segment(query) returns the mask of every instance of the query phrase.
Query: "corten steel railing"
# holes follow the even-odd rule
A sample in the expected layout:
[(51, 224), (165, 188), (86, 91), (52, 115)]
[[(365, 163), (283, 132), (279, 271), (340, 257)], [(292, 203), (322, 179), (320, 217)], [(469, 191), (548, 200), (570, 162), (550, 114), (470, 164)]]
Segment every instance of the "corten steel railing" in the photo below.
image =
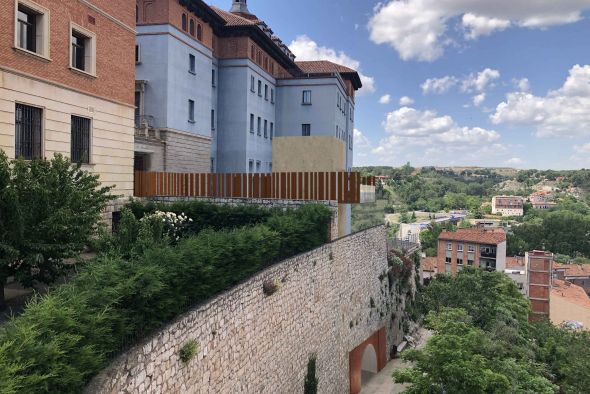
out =
[(363, 203), (366, 197), (361, 198), (361, 186), (375, 186), (375, 177), (361, 177), (359, 173), (351, 172), (288, 172), (261, 174), (232, 173), (228, 174), (203, 173), (135, 172), (134, 181), (134, 197), (194, 197), (227, 198), (277, 199), (294, 200), (327, 200), (353, 204)]

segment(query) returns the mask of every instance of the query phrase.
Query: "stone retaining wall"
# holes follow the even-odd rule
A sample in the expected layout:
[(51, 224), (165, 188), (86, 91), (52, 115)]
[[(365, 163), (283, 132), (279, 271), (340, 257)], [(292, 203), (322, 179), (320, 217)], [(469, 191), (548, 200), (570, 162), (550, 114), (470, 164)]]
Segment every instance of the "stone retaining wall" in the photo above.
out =
[[(391, 297), (382, 273), (387, 272), (386, 229), (380, 226), (335, 241), (310, 252), (291, 258), (271, 267), (245, 282), (187, 313), (150, 338), (121, 356), (88, 386), (87, 393), (302, 393), (307, 365), (310, 355), (317, 355), (318, 392), (342, 394), (349, 391), (349, 352), (381, 328), (387, 331), (387, 349), (392, 348), (391, 338), (399, 337), (397, 324), (392, 324)], [(193, 339), (199, 344), (197, 355), (185, 365), (180, 359), (179, 353), (182, 346)], [(263, 284), (270, 281), (279, 284), (279, 291), (269, 296), (263, 293)]]

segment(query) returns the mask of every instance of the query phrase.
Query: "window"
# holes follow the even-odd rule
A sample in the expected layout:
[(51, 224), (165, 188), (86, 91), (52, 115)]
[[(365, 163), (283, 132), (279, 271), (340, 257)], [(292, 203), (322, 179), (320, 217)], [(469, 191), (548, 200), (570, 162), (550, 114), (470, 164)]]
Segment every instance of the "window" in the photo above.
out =
[(215, 172), (215, 158), (210, 158), (210, 172), (213, 173)]
[(212, 69), (212, 86), (215, 87), (216, 85), (216, 70), (214, 69)]
[(274, 137), (274, 124), (272, 121), (270, 124), (270, 139), (272, 140)]
[(78, 26), (71, 26), (71, 68), (82, 71), (93, 75), (95, 71), (95, 34)]
[(90, 119), (76, 116), (71, 116), (71, 161), (77, 163), (90, 163), (90, 126), (91, 122)]
[(188, 118), (189, 122), (193, 123), (195, 122), (195, 118), (194, 114), (195, 110), (195, 102), (192, 100), (188, 100), (188, 110), (189, 114)]
[(262, 97), (262, 83), (259, 79), (258, 82), (258, 96)]
[(447, 257), (449, 256), (445, 257), (445, 263), (450, 264), (451, 262), (451, 257)]
[(182, 30), (186, 31), (187, 29), (187, 15), (183, 13), (182, 16), (182, 21), (181, 19), (182, 26)]
[(474, 260), (470, 259), (468, 259), (467, 262), (469, 266), (473, 266), (474, 262)]
[(464, 245), (462, 244), (458, 244), (457, 247), (457, 252), (463, 252), (464, 248)]
[(261, 172), (261, 163), (260, 161), (256, 161), (256, 172), (259, 173)]
[(253, 160), (249, 160), (249, 166), (248, 164), (249, 172), (252, 173), (254, 169), (254, 164)]
[(49, 11), (34, 4), (24, 1), (18, 1), (17, 14), (15, 29), (15, 47), (46, 57), (49, 57), (49, 33), (48, 29), (49, 23)]
[(211, 130), (215, 130), (215, 111), (213, 108), (211, 111)]
[(268, 86), (269, 85), (265, 84), (264, 93), (264, 97), (266, 101), (267, 99), (267, 102), (269, 98), (268, 95)]
[(253, 76), (251, 76), (251, 86), (250, 88), (251, 92), (255, 92), (255, 77)]
[(349, 135), (349, 150), (353, 150), (353, 139), (352, 135)]
[(468, 244), (468, 252), (474, 252), (475, 250), (475, 246), (470, 244), (469, 246)]
[(141, 57), (140, 46), (137, 44), (135, 47), (135, 60), (136, 64), (142, 63), (141, 62)]
[(203, 36), (202, 35), (202, 28), (201, 24), (198, 24), (197, 27), (197, 39), (200, 41), (202, 41)]
[(275, 93), (273, 88), (271, 88), (271, 93), (270, 100), (273, 105), (275, 103), (275, 99), (274, 95)]
[(254, 114), (250, 114), (250, 133), (254, 134), (254, 121), (255, 117)]
[(260, 136), (261, 136), (261, 117), (258, 117), (257, 120), (257, 135)]
[(264, 120), (264, 138), (268, 138), (268, 121), (266, 120)]
[(15, 157), (30, 160), (41, 157), (42, 139), (42, 109), (21, 104), (16, 104), (15, 113)]
[(305, 105), (311, 105), (311, 90), (304, 90), (302, 93), (302, 104)]
[(193, 19), (191, 19), (189, 25), (189, 29), (190, 35), (194, 36), (195, 34), (195, 23)]
[(457, 260), (457, 265), (463, 265), (463, 259), (462, 257), (458, 257)]
[(309, 124), (302, 124), (302, 136), (310, 136), (311, 134), (311, 125)]
[(447, 250), (452, 250), (452, 244), (451, 242), (447, 242)]
[(196, 74), (196, 59), (194, 55), (190, 54), (189, 55), (189, 73), (194, 74)]
[(256, 56), (255, 47), (253, 44), (251, 47), (251, 58), (254, 62)]

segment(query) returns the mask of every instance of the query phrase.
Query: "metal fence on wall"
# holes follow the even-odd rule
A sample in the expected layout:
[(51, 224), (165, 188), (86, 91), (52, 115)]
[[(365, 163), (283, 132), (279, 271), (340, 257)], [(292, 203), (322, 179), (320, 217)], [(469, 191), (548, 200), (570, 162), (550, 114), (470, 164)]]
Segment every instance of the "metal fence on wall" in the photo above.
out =
[(361, 177), (359, 173), (351, 172), (289, 172), (258, 174), (233, 173), (229, 174), (197, 173), (139, 172), (135, 172), (134, 195), (138, 197), (195, 197), (228, 198), (278, 199), (297, 200), (325, 200), (336, 201), (340, 203), (357, 204), (363, 202), (361, 198), (361, 186), (375, 186), (375, 177)]

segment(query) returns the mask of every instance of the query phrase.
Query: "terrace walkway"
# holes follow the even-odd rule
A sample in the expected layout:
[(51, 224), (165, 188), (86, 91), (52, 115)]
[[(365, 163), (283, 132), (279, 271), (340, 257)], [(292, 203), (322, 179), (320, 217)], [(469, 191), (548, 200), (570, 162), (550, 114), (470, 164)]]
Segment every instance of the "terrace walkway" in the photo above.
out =
[[(365, 378), (370, 379), (367, 384), (363, 386), (361, 394), (395, 394), (402, 393), (407, 387), (408, 385), (396, 383), (393, 380), (392, 375), (395, 370), (402, 369), (410, 366), (410, 364), (398, 358), (396, 358), (388, 363), (383, 370), (376, 374), (367, 373), (363, 372), (363, 382)], [(417, 345), (416, 348), (423, 348), (427, 341), (431, 337), (432, 333), (424, 328), (421, 328), (418, 333)], [(366, 375), (373, 375), (372, 377)]]

